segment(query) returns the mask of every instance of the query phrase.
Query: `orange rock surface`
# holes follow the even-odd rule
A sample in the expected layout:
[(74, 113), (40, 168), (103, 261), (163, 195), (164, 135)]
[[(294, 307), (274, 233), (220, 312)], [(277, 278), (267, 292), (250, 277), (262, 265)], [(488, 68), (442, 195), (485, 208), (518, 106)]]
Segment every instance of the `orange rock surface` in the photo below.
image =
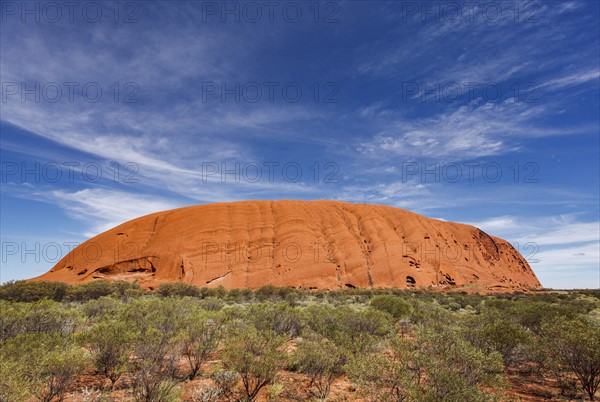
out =
[(162, 282), (181, 281), (203, 287), (254, 288), (266, 285), (335, 289), (348, 287), (417, 288), (436, 287), (449, 288), (460, 287), (477, 291), (510, 291), (542, 287), (524, 257), (506, 241), (489, 235), (472, 226), (432, 219), (404, 210), (382, 205), (357, 204), (329, 201), (249, 201), (200, 205), (161, 212), (141, 217), (122, 224), (81, 244), (61, 260), (47, 273), (33, 280), (61, 281), (76, 284), (102, 279), (139, 281), (144, 287), (153, 288)]

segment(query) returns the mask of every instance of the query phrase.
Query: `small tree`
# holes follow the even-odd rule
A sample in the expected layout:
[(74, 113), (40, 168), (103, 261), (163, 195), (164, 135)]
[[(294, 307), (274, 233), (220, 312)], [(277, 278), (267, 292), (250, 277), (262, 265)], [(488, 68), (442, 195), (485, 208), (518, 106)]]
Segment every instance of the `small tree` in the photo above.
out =
[(83, 321), (83, 317), (81, 313), (78, 309), (64, 306), (63, 304), (49, 300), (43, 300), (31, 303), (24, 303), (14, 304), (12, 307), (20, 312), (18, 331), (19, 334), (36, 333), (56, 334), (57, 336), (68, 337), (75, 332), (78, 327)]
[(519, 324), (498, 317), (494, 317), (487, 314), (474, 318), (471, 323), (473, 327), (466, 335), (467, 339), (476, 346), (489, 351), (494, 350), (501, 354), (506, 365), (511, 364), (519, 360), (519, 356), (523, 354), (527, 346), (531, 345), (533, 341), (532, 337), (529, 332)]
[(334, 308), (330, 306), (318, 305), (310, 305), (305, 310), (306, 320), (309, 327), (312, 331), (333, 341), (336, 345), (353, 353), (361, 353), (373, 350), (381, 339), (389, 335), (392, 329), (390, 315), (377, 310), (369, 309), (362, 311), (356, 311), (348, 307), (342, 307)]
[(186, 359), (190, 367), (189, 379), (194, 379), (198, 374), (202, 364), (208, 360), (209, 355), (217, 349), (221, 338), (221, 330), (222, 326), (220, 320), (216, 315), (200, 314), (190, 314), (182, 324), (182, 330), (180, 334), (183, 355)]
[(47, 354), (43, 360), (43, 365), (41, 373), (45, 380), (46, 387), (41, 388), (37, 395), (43, 402), (49, 402), (55, 398), (62, 401), (68, 388), (75, 380), (75, 375), (80, 373), (88, 364), (89, 358), (85, 350), (75, 346), (70, 345), (63, 348), (57, 349)]
[(132, 349), (134, 357), (128, 364), (128, 369), (133, 385), (134, 394), (138, 400), (149, 402), (161, 402), (169, 399), (176, 391), (177, 383), (174, 381), (180, 357), (180, 347), (170, 335), (161, 332), (155, 328), (148, 328), (141, 333), (136, 334)]
[(600, 387), (600, 325), (590, 320), (580, 319), (565, 320), (558, 319), (543, 325), (543, 335), (550, 346), (549, 350), (553, 357), (562, 367), (566, 371), (570, 371), (575, 375), (591, 401), (595, 401), (595, 395)]
[(80, 334), (81, 342), (89, 347), (92, 352), (96, 368), (111, 382), (111, 389), (114, 389), (115, 384), (127, 368), (127, 363), (131, 350), (132, 332), (126, 322), (115, 320), (101, 321)]
[(361, 355), (353, 356), (346, 367), (350, 378), (366, 389), (372, 400), (377, 401), (386, 401), (401, 402), (411, 400), (411, 396), (419, 385), (423, 371), (419, 364), (414, 344), (410, 341), (403, 339), (392, 339), (390, 349), (387, 354), (378, 354), (372, 353)]
[(273, 382), (279, 369), (283, 365), (284, 354), (278, 349), (282, 345), (283, 339), (270, 332), (260, 332), (253, 327), (249, 326), (239, 326), (226, 342), (225, 351), (223, 358), (225, 365), (239, 374), (242, 380), (246, 397), (248, 401), (254, 401), (259, 391), (265, 386)]
[(372, 354), (353, 356), (347, 367), (350, 377), (366, 388), (373, 401), (392, 401), (396, 402), (407, 401), (488, 401), (492, 396), (503, 388), (503, 367), (501, 357), (497, 352), (487, 353), (462, 339), (454, 328), (447, 328), (442, 332), (421, 329), (416, 332), (416, 339), (393, 339), (389, 351), (384, 354)]
[(62, 401), (69, 386), (73, 383), (76, 374), (81, 372), (88, 365), (88, 356), (85, 350), (70, 343), (68, 339), (66, 341), (58, 337), (45, 334), (29, 334), (18, 336), (7, 341), (0, 350), (0, 360), (13, 369), (22, 376), (19, 380), (21, 384), (27, 387), (27, 391), (43, 402), (49, 402), (55, 400)]
[[(461, 338), (453, 328), (448, 328), (441, 332), (424, 331), (418, 334), (416, 348), (418, 352), (416, 358), (420, 360), (425, 370), (425, 380), (419, 390), (419, 400), (432, 401), (445, 401), (468, 400), (476, 401), (489, 399), (491, 393), (496, 393), (502, 390), (504, 386), (504, 381), (503, 377), (504, 369), (501, 356), (498, 352), (487, 353)], [(490, 388), (491, 392), (481, 388)]]
[(331, 385), (335, 378), (343, 373), (342, 366), (345, 358), (333, 342), (325, 338), (314, 340), (305, 340), (299, 343), (298, 347), (294, 354), (293, 359), (299, 371), (309, 377), (311, 386), (314, 385), (317, 390), (317, 397), (322, 400), (326, 399), (330, 391)]
[(186, 310), (189, 299), (159, 298), (133, 300), (129, 302), (126, 309), (122, 313), (122, 317), (134, 332), (132, 343), (132, 354), (133, 358), (129, 360), (127, 369), (132, 383), (135, 397), (139, 400), (149, 402), (157, 402), (175, 398), (178, 389), (176, 380), (178, 376), (178, 368), (181, 355), (181, 345), (177, 335)]
[[(260, 331), (272, 331), (277, 335), (292, 338), (300, 335), (303, 327), (302, 319), (295, 309), (288, 306), (269, 303), (263, 303), (249, 306), (246, 313), (247, 320), (252, 324)], [(263, 289), (268, 287), (258, 289)]]

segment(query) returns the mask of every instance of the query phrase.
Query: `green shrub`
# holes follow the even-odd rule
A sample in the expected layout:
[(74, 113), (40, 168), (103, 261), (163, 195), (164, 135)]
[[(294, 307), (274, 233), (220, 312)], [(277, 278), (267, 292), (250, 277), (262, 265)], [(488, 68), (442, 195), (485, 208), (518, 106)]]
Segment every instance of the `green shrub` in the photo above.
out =
[(109, 318), (117, 316), (124, 306), (123, 302), (111, 296), (107, 296), (92, 300), (82, 305), (82, 310), (87, 317), (95, 320), (100, 319), (100, 320)]
[(182, 349), (182, 353), (190, 367), (189, 379), (194, 379), (198, 374), (202, 364), (207, 361), (211, 353), (216, 350), (221, 339), (222, 331), (222, 327), (221, 318), (214, 314), (209, 314), (198, 311), (191, 308), (181, 323), (181, 328), (179, 337)]
[(67, 299), (72, 301), (81, 302), (98, 299), (102, 297), (113, 295), (122, 299), (140, 294), (141, 294), (142, 290), (137, 283), (132, 283), (124, 281), (118, 281), (98, 280), (92, 282), (70, 287), (68, 294)]
[(453, 313), (442, 307), (436, 304), (419, 300), (414, 303), (410, 317), (410, 321), (415, 324), (428, 326), (441, 329), (453, 324), (454, 318)]
[(301, 315), (293, 308), (286, 305), (267, 303), (250, 305), (245, 312), (246, 320), (251, 323), (260, 331), (271, 331), (280, 336), (285, 336), (291, 338), (299, 336), (304, 325)]
[(0, 345), (6, 340), (14, 337), (24, 332), (23, 325), (24, 327), (25, 306), (19, 303), (14, 303), (0, 300)]
[(237, 372), (241, 378), (243, 384), (246, 397), (249, 401), (254, 401), (258, 393), (263, 387), (273, 382), (279, 369), (283, 366), (285, 355), (280, 350), (284, 338), (275, 336), (271, 333), (261, 333), (252, 326), (239, 326), (231, 332), (225, 342), (223, 360), (226, 367)]
[(56, 301), (63, 301), (68, 292), (70, 286), (64, 283), (60, 282), (37, 281), (33, 282), (26, 281), (20, 280), (22, 281), (9, 281), (0, 286), (0, 299), (17, 302), (34, 302), (44, 299), (48, 299)]
[(304, 309), (305, 320), (312, 331), (331, 340), (337, 345), (353, 353), (357, 353), (372, 350), (377, 344), (379, 340), (391, 334), (392, 328), (390, 317), (387, 313), (371, 309), (360, 311), (356, 311), (348, 307), (344, 306), (336, 308), (325, 305), (311, 305)]
[(180, 347), (177, 343), (175, 338), (153, 327), (146, 327), (140, 332), (136, 334), (132, 342), (132, 354), (134, 358), (129, 360), (127, 369), (136, 399), (148, 402), (161, 402), (167, 400), (175, 400), (177, 381), (179, 360), (181, 356)]
[(390, 334), (391, 328), (391, 322), (388, 315), (379, 311), (369, 309), (361, 311), (353, 311), (350, 309), (345, 308), (341, 309), (344, 327), (349, 332), (351, 337), (353, 337), (358, 334), (364, 334), (373, 336), (382, 337)]
[[(562, 397), (573, 398), (577, 393), (573, 384), (591, 396), (599, 387), (600, 375), (598, 307), (598, 292), (565, 292), (477, 296), (460, 293), (445, 294), (423, 290), (371, 289), (349, 289), (317, 292), (267, 286), (253, 292), (248, 289), (201, 288), (180, 283), (163, 285), (155, 292), (145, 292), (136, 283), (99, 281), (73, 287), (49, 282), (12, 282), (0, 287), (0, 400), (57, 400), (76, 387), (77, 373), (92, 365), (115, 386), (129, 372), (122, 384), (137, 400), (156, 401), (177, 400), (182, 391), (176, 382), (200, 376), (200, 367), (218, 350), (226, 371), (219, 370), (211, 376), (215, 386), (200, 392), (198, 398), (229, 400), (235, 399), (233, 389), (241, 381), (245, 398), (253, 401), (262, 392), (261, 398), (282, 399), (284, 388), (275, 379), (282, 366), (308, 376), (312, 396), (325, 399), (335, 378), (345, 372), (372, 401), (470, 401), (489, 400), (503, 396), (503, 364), (512, 365), (522, 375), (553, 375)], [(284, 342), (298, 337), (298, 347), (288, 359)]]
[(328, 396), (333, 380), (337, 377), (343, 374), (342, 366), (345, 360), (345, 357), (336, 345), (326, 338), (318, 338), (304, 340), (300, 342), (292, 358), (297, 371), (308, 376), (310, 380), (310, 384), (315, 386), (317, 391), (316, 394), (319, 399), (323, 400)]
[(228, 300), (238, 302), (236, 303), (248, 302), (252, 300), (254, 296), (254, 294), (251, 289), (246, 288), (240, 289), (235, 288), (237, 289), (231, 289), (228, 293)]
[(65, 337), (69, 336), (83, 323), (83, 316), (77, 308), (67, 307), (59, 303), (45, 299), (30, 303), (14, 303), (0, 302), (0, 306), (2, 309), (2, 315), (0, 315), (0, 343), (12, 337), (22, 334), (36, 333), (55, 334)]
[(133, 333), (132, 344), (132, 354), (133, 358), (128, 360), (127, 369), (135, 397), (145, 401), (159, 401), (162, 394), (169, 398), (178, 392), (176, 380), (179, 376), (179, 364), (182, 354), (181, 342), (178, 335), (190, 304), (197, 300), (189, 298), (145, 298), (128, 301), (118, 319), (126, 323)]
[(455, 401), (459, 400), (480, 401), (489, 400), (492, 395), (502, 390), (504, 386), (502, 357), (496, 352), (487, 352), (472, 345), (461, 338), (455, 330), (447, 328), (442, 332), (423, 331), (418, 336), (416, 346), (418, 353), (418, 357), (426, 373), (426, 380), (418, 390), (419, 400), (430, 401)]
[(500, 300), (490, 300), (486, 301), (484, 310), (496, 310), (505, 320), (515, 322), (537, 334), (541, 334), (541, 326), (544, 321), (550, 321), (560, 317), (565, 317), (574, 318), (578, 314), (576, 310), (568, 306), (562, 305), (556, 305), (545, 302), (529, 300), (530, 299), (521, 299), (516, 301)]
[(123, 305), (119, 313), (119, 319), (124, 320), (129, 323), (130, 327), (135, 330), (142, 333), (151, 328), (159, 330), (164, 337), (168, 337), (175, 338), (178, 333), (190, 306), (197, 305), (198, 300), (191, 298), (183, 297), (185, 298), (148, 298), (134, 299)]
[(490, 351), (498, 351), (502, 356), (505, 364), (509, 365), (515, 363), (521, 362), (526, 356), (526, 352), (531, 346), (533, 342), (533, 338), (530, 332), (517, 323), (489, 314), (486, 314), (473, 318), (470, 323), (471, 329), (467, 331), (467, 338), (475, 345), (480, 348)]
[(600, 387), (600, 323), (585, 319), (570, 319), (560, 318), (543, 324), (544, 338), (549, 346), (549, 351), (554, 359), (564, 370), (572, 373), (576, 376), (582, 388), (593, 402), (596, 392)]
[(350, 378), (358, 383), (366, 393), (370, 400), (377, 401), (392, 401), (397, 402), (413, 400), (417, 386), (420, 382), (422, 373), (414, 346), (410, 341), (393, 338), (389, 353), (383, 354), (365, 354), (352, 356), (346, 367)]
[(227, 400), (231, 400), (234, 389), (239, 380), (238, 375), (235, 371), (223, 370), (219, 369), (214, 372), (211, 377), (220, 391), (220, 394)]
[(410, 314), (411, 310), (411, 306), (408, 302), (401, 298), (397, 296), (382, 295), (380, 296), (376, 296), (371, 299), (370, 306), (375, 309), (381, 311), (385, 312), (389, 314), (396, 319), (400, 319), (406, 317)]
[(502, 360), (497, 352), (488, 353), (475, 347), (461, 338), (455, 329), (446, 327), (440, 332), (422, 328), (417, 331), (415, 338), (407, 339), (393, 338), (388, 352), (376, 354), (371, 353), (353, 356), (347, 365), (349, 377), (358, 383), (372, 401), (485, 401), (493, 399), (494, 395), (502, 391), (504, 385)]
[(207, 298), (199, 301), (200, 305), (204, 310), (209, 311), (218, 311), (222, 309), (224, 305), (224, 302), (220, 299), (213, 297), (209, 297)]
[(279, 292), (278, 288), (272, 285), (265, 285), (255, 290), (254, 294), (257, 299), (261, 302), (269, 301), (274, 302), (278, 301), (279, 296)]
[[(19, 374), (19, 383), (26, 388), (19, 391), (33, 395), (42, 402), (49, 402), (55, 399), (62, 400), (68, 388), (74, 381), (76, 375), (86, 368), (89, 362), (88, 353), (82, 348), (76, 346), (67, 339), (66, 340), (57, 335), (49, 335), (42, 333), (20, 335), (5, 342), (0, 349), (0, 359), (3, 363), (3, 370), (10, 368)], [(7, 379), (11, 382), (11, 376)]]
[(79, 334), (80, 342), (91, 350), (93, 355), (93, 359), (97, 370), (110, 380), (112, 389), (117, 381), (126, 370), (129, 356), (132, 350), (132, 344), (133, 334), (128, 324), (122, 321), (111, 319), (95, 324), (86, 330)]
[(213, 298), (225, 299), (227, 296), (227, 290), (221, 285), (215, 288), (200, 288), (201, 296), (202, 298), (215, 297)]
[(7, 402), (25, 400), (29, 395), (30, 383), (26, 378), (25, 369), (16, 361), (2, 358), (0, 361), (0, 401)]

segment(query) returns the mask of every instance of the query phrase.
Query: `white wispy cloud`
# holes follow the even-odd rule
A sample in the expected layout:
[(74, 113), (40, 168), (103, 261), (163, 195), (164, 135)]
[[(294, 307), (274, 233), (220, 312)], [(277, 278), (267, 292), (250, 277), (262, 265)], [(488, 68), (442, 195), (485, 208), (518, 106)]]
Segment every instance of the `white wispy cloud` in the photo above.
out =
[(533, 242), (542, 245), (552, 246), (559, 245), (567, 245), (573, 243), (600, 242), (600, 221), (583, 222), (578, 221), (576, 216), (570, 215), (563, 215), (538, 218), (533, 217), (520, 217), (507, 215), (470, 223), (476, 226), (494, 233), (498, 233), (499, 236), (508, 236), (514, 241), (522, 243), (529, 242)]
[[(597, 21), (590, 17), (567, 19), (563, 14), (581, 9), (582, 2), (533, 4), (526, 2), (499, 2), (503, 18), (486, 18), (483, 5), (474, 3), (472, 13), (463, 12), (460, 18), (446, 18), (437, 4), (419, 5), (414, 9), (393, 3), (384, 4), (377, 10), (389, 20), (398, 22), (390, 34), (391, 39), (359, 48), (356, 57), (355, 72), (360, 78), (386, 79), (403, 99), (401, 107), (387, 106), (395, 102), (378, 100), (357, 110), (357, 115), (373, 121), (377, 131), (359, 149), (366, 154), (381, 158), (387, 155), (438, 158), (450, 156), (459, 159), (506, 154), (520, 149), (522, 139), (555, 135), (565, 135), (598, 131), (596, 126), (581, 126), (559, 127), (544, 125), (543, 121), (572, 106), (573, 97), (583, 92), (596, 91), (599, 76), (597, 37), (578, 34), (583, 25), (597, 31)], [(442, 91), (448, 84), (463, 91), (460, 101), (466, 101), (465, 88), (489, 87), (502, 88), (505, 102), (495, 101), (460, 106), (444, 98)], [(421, 103), (423, 87), (435, 92)], [(560, 92), (579, 85), (578, 94)], [(422, 22), (420, 5), (430, 11)], [(570, 47), (555, 38), (569, 38)], [(405, 85), (418, 86), (418, 90), (410, 92)], [(512, 13), (517, 9), (521, 11), (518, 15)], [(526, 17), (535, 17), (525, 22)]]
[[(85, 83), (98, 82), (104, 91), (101, 101), (94, 103), (83, 100), (79, 94), (72, 103), (65, 92), (59, 102), (35, 101), (31, 96), (23, 103), (18, 94), (3, 102), (0, 117), (3, 121), (78, 152), (88, 154), (104, 163), (114, 161), (121, 163), (133, 162), (139, 169), (136, 176), (139, 181), (138, 188), (162, 192), (200, 202), (233, 200), (267, 194), (275, 190), (286, 195), (303, 195), (322, 191), (302, 182), (273, 184), (264, 178), (257, 182), (228, 180), (223, 183), (220, 176), (212, 176), (205, 180), (203, 173), (204, 164), (260, 163), (272, 160), (272, 156), (263, 154), (252, 146), (252, 139), (303, 140), (302, 132), (281, 127), (293, 122), (306, 122), (324, 118), (318, 108), (281, 102), (240, 105), (234, 102), (205, 102), (199, 90), (199, 82), (242, 81), (253, 73), (250, 68), (238, 69), (245, 57), (251, 57), (259, 41), (240, 42), (235, 34), (220, 24), (210, 29), (198, 26), (200, 7), (182, 4), (179, 12), (146, 2), (142, 7), (146, 18), (152, 17), (153, 12), (163, 13), (177, 29), (156, 30), (153, 24), (146, 22), (114, 29), (104, 24), (85, 24), (78, 26), (66, 26), (53, 31), (43, 24), (30, 25), (26, 36), (18, 29), (10, 30), (2, 37), (2, 51), (12, 55), (0, 59), (3, 81), (26, 82), (30, 89), (35, 84), (77, 82), (79, 91)], [(114, 103), (111, 87), (117, 81), (123, 84), (131, 80), (139, 87), (138, 103)], [(10, 148), (31, 153), (30, 149), (8, 144)], [(42, 148), (34, 157), (49, 156)], [(111, 202), (111, 193), (101, 192), (95, 196), (107, 196)], [(194, 38), (182, 42), (181, 37)]]
[(580, 221), (573, 215), (565, 215), (534, 218), (530, 217), (505, 215), (471, 223), (489, 233), (509, 240), (521, 253), (528, 260), (544, 286), (555, 288), (589, 287), (594, 288), (600, 286), (599, 280), (600, 268), (600, 221)]
[(435, 197), (432, 185), (419, 183), (419, 181), (411, 178), (410, 180), (387, 181), (385, 180), (365, 182), (354, 184), (344, 185), (337, 189), (331, 198), (340, 201), (347, 201), (367, 203), (379, 203), (410, 210), (414, 212), (423, 213), (429, 210), (444, 207), (444, 201)]
[(600, 70), (596, 69), (580, 71), (575, 73), (570, 74), (560, 77), (552, 79), (539, 85), (540, 89), (546, 87), (553, 90), (589, 83), (593, 81), (598, 81), (598, 78), (600, 78)]
[(86, 237), (91, 237), (129, 220), (148, 214), (183, 206), (180, 202), (152, 195), (143, 195), (122, 191), (98, 188), (70, 192), (62, 190), (56, 190), (49, 193), (42, 193), (38, 194), (45, 200), (60, 205), (72, 218), (91, 224), (88, 232), (84, 233)]
[[(536, 137), (567, 134), (567, 130), (554, 128), (543, 128), (534, 124), (534, 119), (546, 113), (546, 106), (515, 102), (511, 99), (501, 103), (474, 103), (445, 111), (431, 117), (412, 119), (398, 117), (391, 119), (384, 119), (383, 129), (376, 134), (371, 142), (365, 143), (358, 149), (366, 154), (381, 157), (381, 152), (393, 155), (411, 155), (415, 157), (446, 157), (451, 156), (458, 159), (496, 155), (517, 149), (519, 145), (511, 143), (511, 139), (518, 137)], [(583, 130), (571, 129), (578, 132)]]

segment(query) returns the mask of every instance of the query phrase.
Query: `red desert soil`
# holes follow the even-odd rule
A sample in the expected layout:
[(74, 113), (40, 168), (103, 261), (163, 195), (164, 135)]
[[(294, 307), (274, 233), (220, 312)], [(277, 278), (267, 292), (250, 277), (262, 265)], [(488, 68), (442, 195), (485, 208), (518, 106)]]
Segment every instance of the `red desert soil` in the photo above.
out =
[(142, 286), (153, 288), (162, 282), (181, 281), (202, 287), (255, 288), (265, 285), (328, 289), (351, 287), (404, 288), (410, 287), (423, 288), (431, 287), (456, 288), (481, 292), (510, 291), (542, 288), (540, 283), (525, 259), (507, 241), (491, 236), (472, 226), (432, 219), (404, 210), (382, 205), (357, 204), (329, 201), (248, 201), (243, 202), (200, 205), (161, 212), (141, 217), (122, 224), (83, 243), (66, 256), (47, 273), (33, 280), (61, 281), (76, 284), (102, 279), (123, 280), (139, 280)]
[[(508, 388), (506, 392), (506, 398), (502, 399), (507, 401), (536, 402), (542, 400), (549, 401), (582, 400), (581, 394), (570, 397), (561, 397), (556, 381), (546, 376), (534, 374), (524, 375), (514, 370), (508, 370)], [(299, 374), (283, 370), (278, 373), (276, 383), (283, 385), (283, 393), (275, 398), (267, 398), (269, 386), (260, 391), (256, 402), (267, 402), (271, 400), (290, 402), (316, 400), (313, 394), (314, 388), (310, 385), (308, 377)], [(100, 395), (99, 390), (108, 389), (109, 382), (96, 373), (90, 371), (82, 374), (78, 377), (77, 384), (71, 387), (70, 392), (65, 398), (65, 402), (82, 402), (82, 390), (86, 389), (94, 391), (93, 395)], [(334, 380), (327, 400), (333, 402), (365, 402), (369, 400), (362, 395), (359, 388), (344, 376)], [(208, 376), (218, 367), (222, 368), (222, 363), (217, 356), (212, 356), (216, 358), (202, 365), (201, 373), (197, 379), (180, 383), (183, 391), (182, 400), (189, 402), (197, 389), (216, 385)], [(114, 390), (106, 393), (116, 401), (133, 401), (131, 389), (127, 389), (129, 381), (126, 373), (119, 379)], [(224, 397), (214, 402), (227, 402), (241, 398), (242, 383), (239, 379), (234, 391), (235, 397)], [(187, 364), (183, 359), (179, 367), (184, 370), (188, 368)]]

